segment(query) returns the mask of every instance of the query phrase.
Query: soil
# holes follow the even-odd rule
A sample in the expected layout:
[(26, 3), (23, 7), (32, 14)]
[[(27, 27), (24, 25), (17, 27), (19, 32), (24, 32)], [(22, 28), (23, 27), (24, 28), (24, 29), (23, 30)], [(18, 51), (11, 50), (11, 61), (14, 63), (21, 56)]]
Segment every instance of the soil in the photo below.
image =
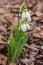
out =
[(19, 10), (20, 5), (24, 2), (27, 4), (29, 11), (31, 15), (32, 20), (31, 21), (30, 25), (32, 26), (30, 31), (27, 32), (30, 33), (32, 32), (30, 39), (31, 40), (28, 40), (22, 51), (22, 52), (19, 57), (16, 63), (18, 65), (43, 65), (43, 0), (0, 0), (0, 65), (7, 65), (8, 61), (7, 54), (6, 42), (9, 38), (10, 24), (14, 25), (13, 26), (13, 31), (15, 31), (17, 25), (17, 21)]

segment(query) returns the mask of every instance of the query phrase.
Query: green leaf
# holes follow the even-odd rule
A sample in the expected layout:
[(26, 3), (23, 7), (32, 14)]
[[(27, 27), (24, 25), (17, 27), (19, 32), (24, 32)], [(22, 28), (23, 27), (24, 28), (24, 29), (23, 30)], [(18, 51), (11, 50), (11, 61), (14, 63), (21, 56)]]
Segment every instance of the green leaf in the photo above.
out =
[(11, 57), (12, 60), (13, 53), (14, 55), (15, 47), (15, 43), (13, 35), (12, 27), (11, 26), (10, 33), (9, 44), (11, 52), (10, 51), (11, 55), (10, 53)]
[(20, 47), (19, 48), (17, 52), (16, 59), (18, 58), (23, 48), (27, 41), (30, 37), (28, 36), (27, 35), (25, 39), (24, 37), (22, 41), (24, 42), (22, 42)]
[(7, 51), (8, 51), (7, 55), (9, 60), (11, 59), (11, 50), (9, 45), (7, 41)]
[(12, 57), (12, 62), (16, 61), (15, 60), (16, 55), (18, 55), (17, 52), (18, 51), (20, 46), (21, 46), (22, 41), (23, 41), (21, 37), (20, 40), (17, 42), (16, 47), (13, 58)]
[(16, 60), (20, 54), (22, 50), (22, 49), (24, 46), (28, 38), (29, 37), (23, 38), (25, 37), (21, 37), (16, 46), (16, 48), (13, 58), (12, 57), (12, 62), (16, 61)]

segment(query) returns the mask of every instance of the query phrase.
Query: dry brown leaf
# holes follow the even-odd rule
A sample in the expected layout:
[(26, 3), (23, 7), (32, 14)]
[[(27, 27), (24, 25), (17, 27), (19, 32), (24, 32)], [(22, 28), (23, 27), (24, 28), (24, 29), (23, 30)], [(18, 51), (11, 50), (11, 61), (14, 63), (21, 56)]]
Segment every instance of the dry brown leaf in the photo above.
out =
[(38, 32), (42, 31), (41, 30), (41, 28), (39, 27), (35, 27), (35, 30)]
[(0, 25), (0, 30), (4, 31), (2, 32), (7, 32), (6, 28), (4, 26)]
[(18, 24), (17, 20), (16, 22), (13, 16), (13, 14), (9, 13), (9, 14), (6, 18), (10, 24), (11, 23), (13, 26), (13, 27), (14, 32)]

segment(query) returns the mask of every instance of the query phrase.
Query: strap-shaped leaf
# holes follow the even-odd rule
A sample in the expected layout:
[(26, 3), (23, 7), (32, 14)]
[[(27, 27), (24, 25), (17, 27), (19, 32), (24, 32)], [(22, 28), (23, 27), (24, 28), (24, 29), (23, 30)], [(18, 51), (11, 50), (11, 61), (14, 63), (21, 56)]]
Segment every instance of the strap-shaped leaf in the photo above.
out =
[(11, 60), (15, 49), (15, 44), (13, 34), (12, 28), (11, 26), (10, 33), (9, 44), (11, 52), (10, 50), (11, 55), (10, 53), (11, 56)]
[(16, 40), (17, 41), (23, 36), (24, 32), (23, 32), (20, 30), (19, 30), (17, 35)]
[(16, 50), (12, 59), (12, 62), (16, 61), (16, 60), (20, 54), (22, 50), (22, 49), (24, 46), (29, 36), (26, 36), (26, 38), (22, 37), (20, 39), (17, 44), (16, 49)]
[(19, 49), (19, 48), (21, 45), (23, 41), (23, 38), (20, 38), (20, 39), (17, 43), (16, 47), (13, 58), (12, 57), (12, 62), (14, 62), (16, 58), (16, 55), (19, 55), (17, 53)]
[(7, 51), (8, 51), (7, 55), (9, 60), (11, 59), (11, 50), (9, 45), (7, 41)]
[(23, 43), (21, 43), (21, 47), (20, 45), (18, 52), (17, 50), (16, 60), (18, 58), (23, 48), (27, 41), (30, 37), (28, 35), (24, 40), (23, 38)]

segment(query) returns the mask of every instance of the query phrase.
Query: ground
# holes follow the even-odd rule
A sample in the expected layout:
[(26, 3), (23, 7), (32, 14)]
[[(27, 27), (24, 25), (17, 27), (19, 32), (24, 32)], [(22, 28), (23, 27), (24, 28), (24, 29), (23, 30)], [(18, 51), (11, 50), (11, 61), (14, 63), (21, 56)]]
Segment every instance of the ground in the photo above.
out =
[[(28, 40), (24, 48), (23, 49), (21, 54), (17, 61), (17, 65), (43, 65), (43, 0), (0, 0), (0, 65), (7, 65), (8, 59), (7, 60), (7, 55), (6, 42), (9, 37), (10, 25), (11, 24), (12, 24), (14, 28), (13, 31), (15, 31), (15, 27), (16, 27), (17, 23), (15, 22), (15, 18), (16, 20), (17, 21), (17, 20), (15, 17), (18, 17), (19, 8), (22, 3), (25, 2), (27, 4), (29, 11), (31, 15), (32, 20), (31, 21), (31, 26), (32, 26), (30, 31), (32, 32), (34, 29), (34, 34), (33, 32), (30, 38), (30, 40)], [(16, 24), (15, 26), (14, 24), (15, 24)], [(29, 34), (29, 31), (28, 32)]]

